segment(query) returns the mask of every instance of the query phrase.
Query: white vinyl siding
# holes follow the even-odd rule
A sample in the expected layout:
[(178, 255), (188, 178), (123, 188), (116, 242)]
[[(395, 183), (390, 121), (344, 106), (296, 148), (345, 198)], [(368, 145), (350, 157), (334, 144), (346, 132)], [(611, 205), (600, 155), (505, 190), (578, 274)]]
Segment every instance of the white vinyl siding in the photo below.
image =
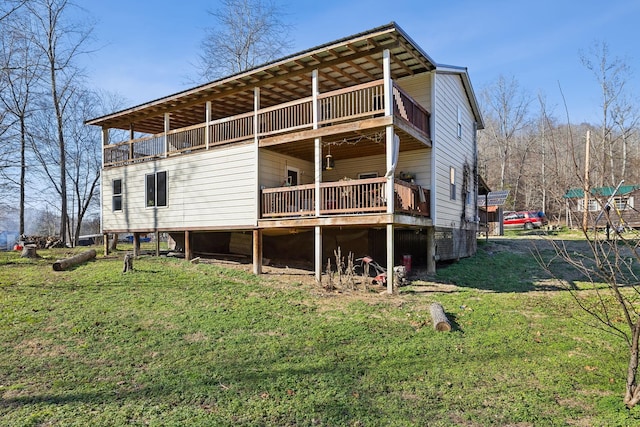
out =
[[(330, 171), (323, 171), (323, 181), (337, 181), (343, 178), (358, 179), (358, 174), (376, 172), (380, 178), (386, 174), (386, 164), (385, 155), (372, 156), (353, 159), (336, 160), (336, 167)], [(430, 157), (431, 150), (429, 149), (399, 152), (399, 158), (395, 173), (396, 177), (401, 172), (411, 173), (415, 174), (415, 182), (425, 188), (430, 189), (430, 178), (431, 174), (430, 167), (431, 162)]]
[(426, 73), (397, 80), (396, 83), (412, 98), (416, 101), (429, 112), (433, 111), (431, 104), (431, 81), (429, 73)]
[[(466, 194), (461, 194), (466, 162), (467, 166), (466, 172), (472, 175), (474, 158), (474, 143), (473, 138), (474, 118), (460, 75), (453, 73), (437, 73), (435, 80), (435, 108), (434, 151), (436, 157), (435, 184), (436, 192), (435, 197), (436, 221), (434, 225), (442, 227), (460, 228), (463, 205), (465, 209), (465, 217), (471, 221), (476, 217), (473, 211), (473, 204), (466, 204)], [(451, 199), (451, 168), (455, 168), (457, 198)], [(468, 185), (473, 186), (473, 177), (469, 176)], [(457, 137), (460, 129), (462, 137)], [(465, 191), (475, 191), (472, 187)]]
[(266, 188), (278, 187), (282, 186), (287, 177), (287, 169), (298, 170), (298, 184), (300, 185), (313, 183), (314, 171), (314, 163), (287, 156), (279, 155), (271, 151), (262, 150), (260, 154), (260, 170), (259, 179), (260, 185)]
[[(177, 156), (122, 168), (110, 168), (103, 171), (102, 183), (110, 183), (112, 179), (127, 178), (122, 181), (122, 192), (127, 195), (122, 211), (118, 212), (103, 211), (103, 226), (105, 230), (114, 230), (172, 228), (183, 229), (204, 227), (250, 227), (256, 224), (255, 187), (255, 168), (253, 160), (253, 146), (249, 144), (211, 150), (194, 155)], [(166, 170), (168, 178), (168, 200), (167, 207), (155, 209), (145, 209), (145, 176)], [(112, 197), (111, 185), (104, 186), (103, 201), (110, 201)]]

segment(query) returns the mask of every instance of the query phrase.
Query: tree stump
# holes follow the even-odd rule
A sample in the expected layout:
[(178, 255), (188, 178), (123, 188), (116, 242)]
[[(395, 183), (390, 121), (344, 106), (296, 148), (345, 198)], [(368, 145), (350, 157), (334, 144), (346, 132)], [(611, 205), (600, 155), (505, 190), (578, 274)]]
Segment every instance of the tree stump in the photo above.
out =
[(36, 245), (25, 245), (22, 250), (21, 255), (22, 258), (38, 258), (39, 256), (36, 251)]
[(123, 268), (123, 273), (133, 271), (133, 259), (134, 257), (132, 253), (128, 253), (124, 255)]
[(447, 331), (445, 332), (451, 331), (451, 325), (445, 313), (442, 305), (438, 303), (432, 303), (430, 307), (430, 311), (433, 322), (434, 328), (438, 331)]

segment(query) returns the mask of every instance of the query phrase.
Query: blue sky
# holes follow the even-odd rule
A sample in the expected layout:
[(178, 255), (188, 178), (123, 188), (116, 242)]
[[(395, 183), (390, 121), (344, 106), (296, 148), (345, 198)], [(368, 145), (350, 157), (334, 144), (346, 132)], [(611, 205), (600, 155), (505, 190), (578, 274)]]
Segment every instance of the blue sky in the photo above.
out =
[[(534, 98), (542, 94), (553, 113), (564, 121), (565, 113), (560, 88), (564, 95), (572, 123), (586, 121), (597, 124), (600, 116), (598, 84), (592, 74), (580, 62), (580, 53), (589, 51), (595, 41), (608, 43), (611, 57), (623, 58), (634, 72), (629, 88), (639, 103), (640, 50), (637, 26), (640, 19), (640, 0), (554, 0), (523, 1), (407, 0), (329, 0), (317, 1), (296, 0), (279, 3), (286, 5), (287, 15), (283, 18), (293, 26), (294, 53), (394, 21), (438, 63), (467, 67), (477, 94), (501, 75), (515, 78), (523, 89)], [(206, 11), (218, 8), (219, 2), (199, 0), (168, 1), (124, 0), (89, 0), (81, 4), (96, 21), (95, 42), (99, 47), (85, 63), (90, 84), (97, 88), (118, 93), (126, 98), (131, 106), (187, 89), (187, 76), (192, 75), (205, 29), (213, 24), (213, 19)]]

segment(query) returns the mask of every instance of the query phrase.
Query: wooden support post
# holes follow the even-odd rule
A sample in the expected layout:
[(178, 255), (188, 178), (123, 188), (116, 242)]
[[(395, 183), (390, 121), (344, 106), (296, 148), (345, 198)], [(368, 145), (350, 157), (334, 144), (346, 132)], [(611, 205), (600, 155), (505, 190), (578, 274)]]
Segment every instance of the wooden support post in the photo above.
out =
[(430, 307), (430, 311), (435, 331), (451, 331), (451, 325), (444, 311), (443, 306), (439, 303), (432, 303)]
[(103, 244), (104, 256), (110, 255), (109, 254), (109, 235), (108, 233), (104, 233), (103, 236)]
[(257, 275), (262, 274), (262, 231), (259, 229), (255, 229), (253, 232), (253, 273)]
[(322, 228), (319, 226), (315, 226), (315, 244), (314, 255), (315, 275), (316, 281), (320, 284), (322, 277)]
[(160, 232), (157, 230), (156, 229), (154, 233), (155, 247), (155, 253), (156, 257), (159, 257), (160, 255)]
[(386, 235), (387, 247), (387, 254), (386, 258), (387, 264), (387, 273), (386, 277), (387, 285), (387, 293), (392, 294), (395, 280), (393, 269), (394, 265), (394, 229), (393, 224), (387, 224), (386, 230), (387, 236)]
[(436, 246), (435, 231), (435, 227), (426, 227), (427, 241), (427, 274), (436, 274)]
[(193, 257), (192, 249), (191, 248), (190, 235), (190, 231), (186, 230), (184, 238), (185, 238), (185, 248), (184, 246), (185, 254), (185, 259), (190, 261)]
[(133, 253), (136, 257), (140, 255), (140, 233), (134, 232), (133, 235)]

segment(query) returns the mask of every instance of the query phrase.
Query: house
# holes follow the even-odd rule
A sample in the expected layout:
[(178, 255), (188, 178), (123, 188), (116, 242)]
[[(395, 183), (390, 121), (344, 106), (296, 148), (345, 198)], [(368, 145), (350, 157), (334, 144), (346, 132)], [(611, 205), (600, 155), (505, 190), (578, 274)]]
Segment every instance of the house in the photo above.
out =
[[(607, 224), (614, 227), (623, 227), (640, 228), (640, 212), (636, 206), (636, 202), (640, 203), (640, 185), (620, 185), (616, 187), (596, 187), (591, 189), (587, 202), (587, 211), (588, 227), (606, 228)], [(570, 224), (573, 220), (582, 225), (585, 203), (584, 190), (580, 188), (571, 188), (565, 193), (564, 197), (567, 203), (567, 223)], [(609, 206), (608, 211), (605, 207)], [(607, 222), (607, 214), (609, 219)]]
[[(398, 265), (405, 255), (412, 255), (414, 265), (423, 265), (435, 272), (436, 261), (466, 257), (475, 253), (477, 222), (477, 160), (476, 131), (484, 126), (466, 68), (437, 64), (394, 22), (163, 98), (87, 121), (102, 128), (103, 159), (102, 180), (102, 225), (104, 233), (169, 233), (189, 258), (198, 253), (233, 253), (251, 257), (254, 273), (261, 274), (262, 258), (303, 260), (314, 266), (317, 279), (337, 248), (356, 257), (369, 255), (385, 266)], [(125, 140), (112, 138), (124, 130)]]

